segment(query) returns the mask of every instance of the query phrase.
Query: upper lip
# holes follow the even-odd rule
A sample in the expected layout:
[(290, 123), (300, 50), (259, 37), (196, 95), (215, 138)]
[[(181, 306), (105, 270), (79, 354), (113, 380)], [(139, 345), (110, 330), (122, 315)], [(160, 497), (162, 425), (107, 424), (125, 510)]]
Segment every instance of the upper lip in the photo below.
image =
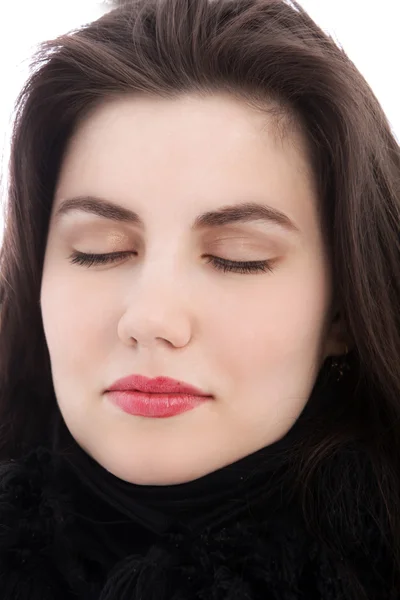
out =
[(134, 374), (117, 380), (105, 391), (139, 391), (147, 393), (188, 394), (198, 396), (211, 396), (202, 390), (182, 381), (179, 381), (168, 377), (160, 376), (152, 379), (142, 375), (136, 375)]

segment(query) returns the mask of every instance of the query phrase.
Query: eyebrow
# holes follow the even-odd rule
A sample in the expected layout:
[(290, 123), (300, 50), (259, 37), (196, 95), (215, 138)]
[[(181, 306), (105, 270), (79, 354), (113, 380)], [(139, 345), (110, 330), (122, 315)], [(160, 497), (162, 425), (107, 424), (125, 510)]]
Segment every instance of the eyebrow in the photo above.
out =
[[(295, 224), (286, 214), (273, 207), (250, 201), (237, 204), (223, 206), (216, 210), (206, 212), (196, 217), (192, 225), (192, 230), (199, 230), (207, 228), (219, 227), (236, 223), (242, 223), (260, 221), (276, 224), (289, 231), (299, 232), (299, 228)], [(109, 220), (137, 225), (144, 230), (145, 224), (137, 213), (127, 208), (100, 197), (86, 195), (67, 199), (62, 202), (55, 213), (54, 220), (59, 221), (61, 217), (72, 212), (79, 211), (92, 214)]]

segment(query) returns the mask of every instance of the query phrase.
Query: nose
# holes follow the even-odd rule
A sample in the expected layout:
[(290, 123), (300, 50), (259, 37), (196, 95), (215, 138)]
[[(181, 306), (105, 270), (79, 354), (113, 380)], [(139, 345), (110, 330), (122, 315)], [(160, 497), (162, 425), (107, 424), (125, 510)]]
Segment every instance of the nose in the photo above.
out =
[(170, 347), (182, 348), (189, 343), (192, 333), (192, 317), (187, 296), (183, 291), (182, 285), (176, 285), (176, 277), (160, 274), (159, 270), (154, 276), (136, 280), (130, 291), (130, 296), (118, 324), (118, 336), (125, 345), (151, 348), (156, 345), (166, 345)]

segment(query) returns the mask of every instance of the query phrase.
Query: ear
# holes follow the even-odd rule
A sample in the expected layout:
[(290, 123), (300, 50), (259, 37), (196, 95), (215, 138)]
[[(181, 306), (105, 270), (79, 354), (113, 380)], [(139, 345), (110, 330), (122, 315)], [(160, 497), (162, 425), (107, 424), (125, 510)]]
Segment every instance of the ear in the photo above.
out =
[(333, 356), (338, 356), (346, 354), (351, 348), (353, 346), (352, 341), (348, 335), (346, 326), (340, 312), (336, 312), (335, 316), (331, 321), (326, 338), (323, 355), (323, 360), (328, 357)]

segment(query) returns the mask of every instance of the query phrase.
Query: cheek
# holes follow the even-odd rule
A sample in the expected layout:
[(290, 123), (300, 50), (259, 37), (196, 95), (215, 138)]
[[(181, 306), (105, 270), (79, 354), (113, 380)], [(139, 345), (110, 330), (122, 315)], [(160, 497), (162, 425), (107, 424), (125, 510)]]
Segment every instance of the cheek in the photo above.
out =
[(107, 314), (107, 302), (100, 290), (96, 288), (94, 282), (88, 281), (88, 275), (85, 281), (81, 278), (64, 272), (49, 269), (44, 272), (41, 293), (41, 305), (44, 330), (55, 377), (57, 371), (74, 369), (77, 374), (81, 371), (87, 371), (89, 365), (99, 363), (96, 359), (104, 348), (105, 337), (109, 334), (109, 328), (110, 318)]
[(251, 373), (257, 377), (267, 373), (269, 377), (275, 374), (279, 377), (286, 376), (289, 369), (307, 370), (317, 354), (320, 345), (328, 302), (328, 289), (323, 270), (314, 267), (309, 269), (268, 277), (255, 286), (239, 291), (220, 301), (216, 310), (210, 320), (210, 327), (214, 340), (214, 357), (229, 376), (244, 377)]

